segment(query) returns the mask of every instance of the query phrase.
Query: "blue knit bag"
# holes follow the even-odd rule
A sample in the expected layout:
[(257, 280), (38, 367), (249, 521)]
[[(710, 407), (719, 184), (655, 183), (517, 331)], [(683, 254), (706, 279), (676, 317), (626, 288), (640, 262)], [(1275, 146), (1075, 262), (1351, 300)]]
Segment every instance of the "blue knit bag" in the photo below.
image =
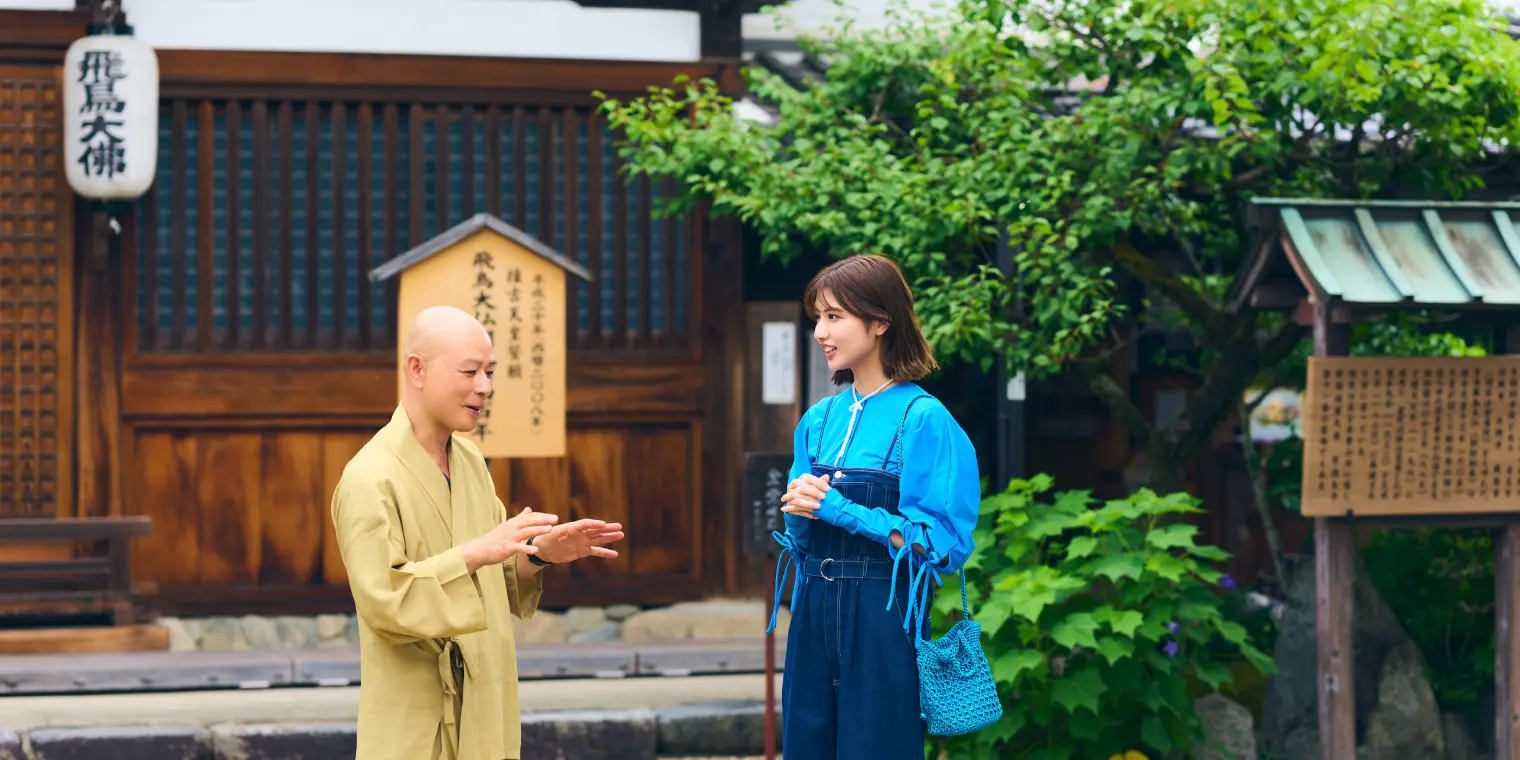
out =
[[(981, 645), (982, 626), (971, 618), (967, 595), (965, 573), (961, 570), (963, 617), (942, 637), (936, 640), (924, 640), (915, 633), (920, 686), (921, 710), (928, 734), (939, 736), (954, 736), (973, 733), (998, 721), (1004, 713), (989, 664)], [(922, 606), (931, 595), (929, 583), (925, 584)]]

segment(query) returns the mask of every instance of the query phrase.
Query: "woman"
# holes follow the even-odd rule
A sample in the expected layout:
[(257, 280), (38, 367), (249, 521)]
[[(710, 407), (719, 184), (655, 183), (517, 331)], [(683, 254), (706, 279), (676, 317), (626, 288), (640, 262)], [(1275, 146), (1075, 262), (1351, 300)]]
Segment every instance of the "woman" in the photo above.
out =
[(783, 686), (783, 751), (787, 760), (923, 760), (925, 727), (920, 707), (914, 636), (929, 637), (927, 602), (940, 573), (957, 573), (973, 549), (972, 533), (979, 512), (980, 484), (974, 448), (946, 407), (915, 384), (938, 366), (914, 315), (914, 298), (898, 266), (885, 256), (861, 255), (839, 260), (816, 275), (806, 289), (804, 304), (836, 384), (849, 387), (809, 408), (796, 428), (791, 482), (782, 500), (786, 532), (773, 534), (784, 549), (778, 565), (777, 607), (784, 584), (786, 553), (796, 571)]

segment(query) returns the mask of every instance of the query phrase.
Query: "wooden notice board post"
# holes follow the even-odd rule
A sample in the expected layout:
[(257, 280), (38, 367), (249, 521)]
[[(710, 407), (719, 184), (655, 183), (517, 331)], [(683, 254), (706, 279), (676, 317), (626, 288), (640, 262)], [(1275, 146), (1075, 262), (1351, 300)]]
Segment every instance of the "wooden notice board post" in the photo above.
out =
[(453, 306), (473, 314), (490, 332), (497, 364), (493, 389), (473, 434), (484, 458), (555, 458), (566, 454), (567, 295), (570, 275), (590, 283), (592, 277), (583, 267), (526, 233), (489, 214), (479, 214), (369, 272), (370, 281), (380, 282), (399, 275), (397, 342), (398, 396), (405, 379), (405, 339), (411, 324), (422, 309), (442, 305)]
[(1355, 758), (1357, 745), (1354, 671), (1355, 527), (1481, 526), (1496, 528), (1496, 760), (1520, 760), (1520, 624), (1520, 435), (1520, 338), (1511, 327), (1500, 339), (1504, 356), (1477, 358), (1349, 357), (1349, 323), (1401, 309), (1426, 309), (1480, 315), (1486, 324), (1514, 324), (1520, 313), (1520, 202), (1340, 201), (1260, 198), (1251, 200), (1247, 215), (1260, 231), (1226, 299), (1229, 312), (1253, 309), (1281, 311), (1300, 324), (1312, 326), (1313, 351), (1303, 403), (1302, 514), (1315, 520), (1316, 615), (1320, 760)]

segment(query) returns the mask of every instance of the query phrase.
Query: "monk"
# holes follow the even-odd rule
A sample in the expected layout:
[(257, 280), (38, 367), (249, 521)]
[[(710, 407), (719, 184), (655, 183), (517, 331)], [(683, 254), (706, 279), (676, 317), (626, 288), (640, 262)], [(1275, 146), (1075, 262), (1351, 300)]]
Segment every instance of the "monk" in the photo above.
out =
[(356, 760), (518, 760), (521, 756), (518, 675), (511, 615), (528, 620), (535, 612), (543, 591), (542, 567), (592, 557), (617, 557), (609, 545), (625, 537), (619, 524), (588, 519), (560, 524), (557, 516), (525, 509), (509, 518), (478, 447), (468, 438), (492, 389), (493, 349), (488, 333), (474, 317), (450, 306), (422, 310), (406, 335), (403, 396), (391, 420), (349, 462), (334, 492), (330, 512), (357, 609), (361, 670)]

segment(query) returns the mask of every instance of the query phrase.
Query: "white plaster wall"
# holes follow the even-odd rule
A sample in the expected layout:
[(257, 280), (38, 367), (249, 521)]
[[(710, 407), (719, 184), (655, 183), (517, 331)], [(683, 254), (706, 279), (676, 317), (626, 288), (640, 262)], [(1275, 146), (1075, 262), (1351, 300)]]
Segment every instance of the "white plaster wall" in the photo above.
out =
[[(841, 17), (848, 17), (856, 29), (885, 27), (889, 22), (888, 10), (892, 8), (905, 8), (912, 12), (931, 10), (937, 5), (944, 5), (948, 0), (794, 0), (763, 13), (746, 15), (743, 22), (743, 32), (746, 39), (757, 40), (793, 40), (800, 34), (816, 35), (836, 27)], [(777, 28), (777, 14), (782, 28)]]
[[(584, 8), (570, 0), (124, 0), (123, 5), (139, 37), (158, 48), (253, 50), (295, 52), (380, 53), (692, 62), (699, 59), (699, 18), (692, 12)], [(0, 8), (72, 9), (74, 0), (0, 0)]]

